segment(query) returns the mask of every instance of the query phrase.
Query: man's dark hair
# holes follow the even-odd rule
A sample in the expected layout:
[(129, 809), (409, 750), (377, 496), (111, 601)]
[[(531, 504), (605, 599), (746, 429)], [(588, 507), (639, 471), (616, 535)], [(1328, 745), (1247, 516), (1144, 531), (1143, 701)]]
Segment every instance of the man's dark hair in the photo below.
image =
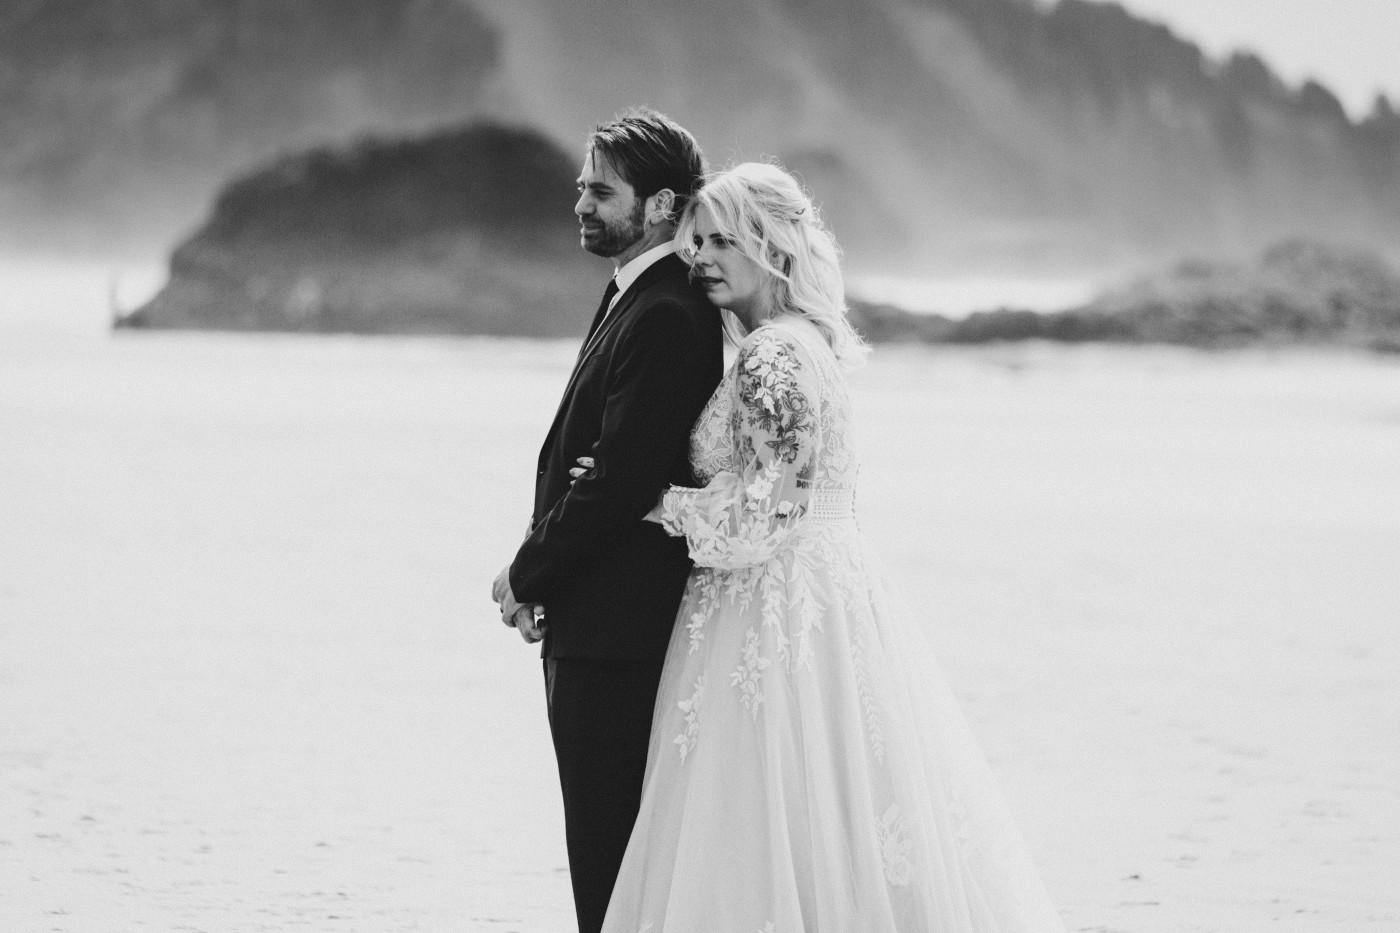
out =
[(665, 115), (648, 108), (630, 108), (608, 122), (600, 125), (589, 135), (588, 148), (596, 157), (601, 155), (608, 163), (633, 189), (640, 202), (664, 189), (670, 189), (674, 194), (673, 216), (677, 216), (700, 187), (705, 173), (704, 157), (698, 144), (690, 133)]

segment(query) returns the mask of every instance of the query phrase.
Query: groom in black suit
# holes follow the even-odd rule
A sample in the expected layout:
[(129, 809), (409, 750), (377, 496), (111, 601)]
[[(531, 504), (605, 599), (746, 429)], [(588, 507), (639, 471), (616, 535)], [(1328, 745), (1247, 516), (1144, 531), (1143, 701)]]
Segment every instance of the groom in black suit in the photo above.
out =
[[(599, 931), (639, 806), (652, 714), (665, 652), (690, 567), (684, 540), (668, 537), (658, 524), (642, 520), (669, 484), (694, 485), (688, 463), (688, 434), (722, 374), (722, 337), (718, 312), (692, 283), (672, 241), (679, 212), (702, 181), (702, 152), (689, 132), (659, 113), (635, 109), (596, 129), (589, 138), (576, 207), (584, 250), (613, 259), (615, 268), (539, 456), (531, 531), (492, 589), (504, 619), (529, 641), (542, 640), (548, 713), (563, 794), (571, 879), (581, 933)], [(571, 471), (579, 457), (592, 457), (595, 466), (571, 485)]]

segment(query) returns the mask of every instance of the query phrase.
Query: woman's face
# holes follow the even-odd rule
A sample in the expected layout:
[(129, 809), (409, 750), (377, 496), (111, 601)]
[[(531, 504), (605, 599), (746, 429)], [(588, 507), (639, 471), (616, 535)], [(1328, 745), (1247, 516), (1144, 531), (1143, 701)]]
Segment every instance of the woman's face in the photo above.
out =
[(718, 230), (708, 206), (697, 205), (694, 217), (695, 224), (691, 243), (687, 244), (696, 281), (705, 289), (708, 299), (715, 305), (746, 316), (757, 308), (761, 300), (763, 288), (769, 273), (743, 253), (737, 244)]

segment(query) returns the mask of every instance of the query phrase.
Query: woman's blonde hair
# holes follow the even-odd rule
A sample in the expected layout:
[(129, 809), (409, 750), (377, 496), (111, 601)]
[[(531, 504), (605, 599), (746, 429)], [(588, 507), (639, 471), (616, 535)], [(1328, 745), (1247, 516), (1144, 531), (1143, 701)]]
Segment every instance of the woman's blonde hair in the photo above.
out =
[[(822, 334), (838, 360), (848, 365), (861, 361), (869, 348), (848, 321), (839, 249), (807, 193), (792, 175), (776, 164), (747, 162), (710, 175), (683, 213), (676, 236), (683, 255), (690, 256), (695, 229), (695, 213), (700, 206), (707, 207), (719, 233), (732, 240), (743, 254), (769, 273), (764, 283), (776, 313), (791, 313), (810, 321)], [(746, 334), (733, 314), (726, 314), (726, 328), (738, 343)]]

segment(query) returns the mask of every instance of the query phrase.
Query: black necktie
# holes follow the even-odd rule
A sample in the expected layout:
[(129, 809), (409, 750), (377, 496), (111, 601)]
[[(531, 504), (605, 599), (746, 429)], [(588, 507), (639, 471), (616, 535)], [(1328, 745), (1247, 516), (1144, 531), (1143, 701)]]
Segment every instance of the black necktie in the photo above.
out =
[(580, 358), (608, 313), (612, 300), (619, 290), (616, 279), (612, 277), (607, 285), (601, 302), (590, 327), (586, 338), (580, 351)]

